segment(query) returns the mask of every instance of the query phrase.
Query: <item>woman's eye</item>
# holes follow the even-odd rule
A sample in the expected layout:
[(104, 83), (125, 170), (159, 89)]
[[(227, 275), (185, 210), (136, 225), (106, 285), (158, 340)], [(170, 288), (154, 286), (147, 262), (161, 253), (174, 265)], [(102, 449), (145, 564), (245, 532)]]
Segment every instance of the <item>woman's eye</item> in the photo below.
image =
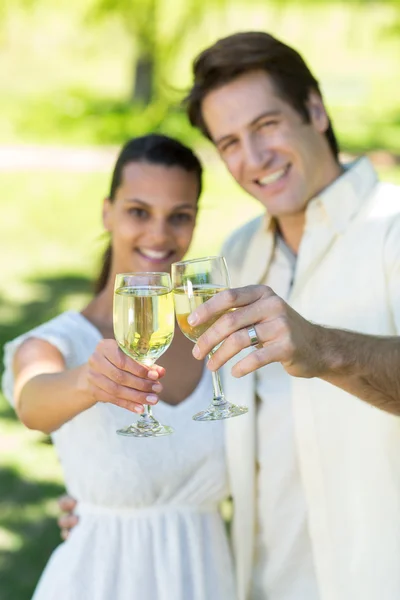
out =
[(129, 214), (140, 220), (144, 220), (148, 215), (147, 211), (141, 208), (133, 207), (128, 210)]
[(177, 213), (173, 215), (172, 215), (170, 219), (173, 224), (182, 224), (192, 222), (193, 218), (191, 214), (185, 213)]

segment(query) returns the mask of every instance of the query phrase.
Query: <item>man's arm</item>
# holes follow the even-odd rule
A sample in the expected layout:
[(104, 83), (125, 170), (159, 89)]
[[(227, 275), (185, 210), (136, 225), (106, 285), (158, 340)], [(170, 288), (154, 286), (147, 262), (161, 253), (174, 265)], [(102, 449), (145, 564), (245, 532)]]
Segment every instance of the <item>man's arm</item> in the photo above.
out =
[(325, 367), (318, 377), (340, 388), (378, 408), (396, 415), (400, 415), (400, 337), (390, 337), (370, 336), (348, 331), (318, 327), (320, 347), (324, 347), (323, 356)]
[(217, 314), (223, 314), (199, 339), (192, 353), (200, 360), (221, 343), (208, 364), (210, 370), (216, 370), (241, 351), (251, 345), (247, 328), (253, 324), (260, 342), (252, 352), (237, 362), (232, 369), (233, 376), (240, 377), (273, 362), (280, 362), (290, 375), (309, 378), (318, 377), (342, 389), (377, 407), (393, 414), (400, 415), (400, 338), (372, 336), (320, 326), (308, 321), (295, 311), (268, 287), (259, 285), (227, 290), (218, 294), (194, 311), (189, 318), (192, 325), (206, 322)]

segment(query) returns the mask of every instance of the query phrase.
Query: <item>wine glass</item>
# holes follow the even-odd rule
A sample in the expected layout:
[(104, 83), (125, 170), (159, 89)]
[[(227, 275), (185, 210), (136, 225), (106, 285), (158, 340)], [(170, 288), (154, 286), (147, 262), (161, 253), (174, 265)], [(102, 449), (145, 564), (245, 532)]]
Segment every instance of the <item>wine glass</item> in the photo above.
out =
[[(129, 273), (117, 274), (115, 279), (113, 321), (115, 338), (122, 351), (136, 361), (147, 366), (152, 366), (155, 362), (169, 347), (173, 338), (175, 321), (170, 274), (162, 272), (145, 272), (141, 273)], [(136, 422), (116, 432), (121, 435), (137, 437), (155, 437), (167, 435), (174, 431), (171, 427), (160, 424), (153, 416), (151, 407), (145, 404), (144, 411)]]
[[(193, 327), (186, 321), (191, 312), (216, 294), (230, 287), (229, 276), (226, 263), (224, 257), (215, 256), (172, 263), (172, 280), (176, 319), (183, 334), (194, 342), (220, 317), (222, 313), (216, 315), (206, 323)], [(224, 396), (218, 371), (214, 371), (212, 375), (213, 389), (214, 396), (209, 407), (193, 416), (195, 421), (213, 421), (241, 415), (247, 413), (248, 409), (243, 406), (238, 406), (227, 401)], [(210, 358), (216, 348), (209, 355)]]

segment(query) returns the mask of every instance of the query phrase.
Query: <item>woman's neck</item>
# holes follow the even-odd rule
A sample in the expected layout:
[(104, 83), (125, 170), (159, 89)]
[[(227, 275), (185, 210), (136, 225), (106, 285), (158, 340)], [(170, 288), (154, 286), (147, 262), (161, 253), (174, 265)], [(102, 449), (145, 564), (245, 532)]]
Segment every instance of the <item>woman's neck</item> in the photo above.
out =
[(109, 338), (113, 337), (113, 287), (108, 283), (104, 289), (92, 299), (90, 303), (82, 310), (82, 314), (102, 333), (104, 338)]

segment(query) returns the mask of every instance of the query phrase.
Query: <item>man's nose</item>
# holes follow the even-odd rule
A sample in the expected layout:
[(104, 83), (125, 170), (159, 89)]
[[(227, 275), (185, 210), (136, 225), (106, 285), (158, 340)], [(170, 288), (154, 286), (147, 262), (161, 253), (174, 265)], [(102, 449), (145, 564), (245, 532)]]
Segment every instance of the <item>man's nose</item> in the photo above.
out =
[(244, 151), (244, 155), (247, 167), (248, 167), (254, 170), (260, 169), (268, 165), (272, 157), (272, 152), (266, 143), (261, 144), (259, 140), (251, 137), (244, 141), (243, 145)]

